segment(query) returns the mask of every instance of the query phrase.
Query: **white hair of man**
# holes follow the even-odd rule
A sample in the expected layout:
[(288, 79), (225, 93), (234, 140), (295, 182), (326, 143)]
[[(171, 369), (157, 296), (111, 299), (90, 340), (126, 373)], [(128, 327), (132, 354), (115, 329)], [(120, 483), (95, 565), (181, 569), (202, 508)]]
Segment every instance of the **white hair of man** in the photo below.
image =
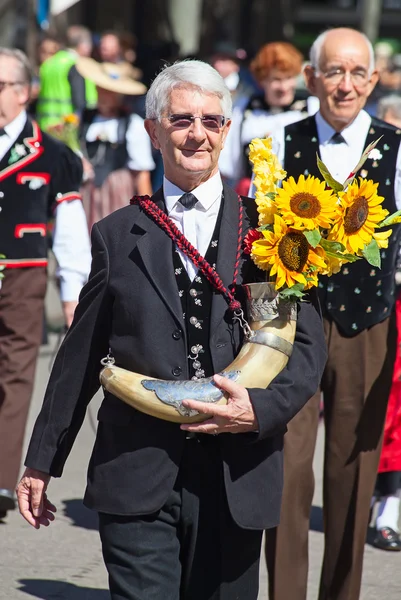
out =
[[(331, 31), (335, 31), (335, 29), (329, 29), (320, 34), (315, 40), (312, 45), (310, 51), (310, 63), (316, 73), (320, 73), (320, 62), (322, 50), (327, 36)], [(365, 41), (368, 48), (369, 54), (369, 65), (368, 70), (369, 76), (372, 74), (375, 68), (375, 61), (374, 50), (372, 44), (367, 36), (361, 32), (357, 32), (357, 30), (348, 29), (350, 31), (354, 31), (360, 34)]]
[(146, 117), (149, 119), (156, 119), (160, 120), (162, 115), (168, 106), (170, 97), (171, 90), (176, 88), (193, 89), (202, 94), (216, 95), (220, 100), (222, 114), (227, 119), (231, 118), (232, 112), (232, 101), (231, 94), (223, 79), (217, 71), (210, 65), (204, 62), (196, 60), (187, 60), (177, 62), (164, 68), (156, 77), (152, 83), (147, 93), (146, 100)]
[(395, 94), (390, 95), (386, 96), (379, 99), (377, 105), (377, 117), (385, 120), (386, 114), (390, 111), (397, 119), (401, 119), (401, 97)]
[(25, 53), (18, 49), (2, 47), (0, 47), (0, 57), (5, 57), (14, 59), (17, 64), (18, 71), (16, 75), (18, 79), (18, 83), (21, 83), (21, 85), (26, 85), (30, 87), (32, 80), (32, 68), (29, 60)]

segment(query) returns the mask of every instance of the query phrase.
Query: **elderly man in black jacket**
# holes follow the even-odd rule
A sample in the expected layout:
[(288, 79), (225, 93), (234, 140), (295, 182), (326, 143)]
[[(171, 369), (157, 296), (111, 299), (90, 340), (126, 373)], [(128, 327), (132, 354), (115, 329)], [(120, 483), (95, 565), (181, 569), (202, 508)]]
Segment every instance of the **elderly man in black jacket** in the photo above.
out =
[[(298, 306), (298, 322), (293, 354), (287, 366), (267, 389), (247, 389), (220, 376), (215, 383), (230, 396), (225, 407), (188, 400), (185, 404), (211, 416), (203, 423), (182, 426), (140, 413), (107, 392), (100, 410), (97, 437), (90, 464), (84, 504), (99, 512), (101, 541), (113, 600), (190, 599), (257, 599), (259, 558), (262, 530), (278, 524), (282, 489), (282, 447), (287, 423), (316, 391), (325, 362), (325, 342), (315, 294), (311, 293), (309, 299)], [(51, 523), (54, 509), (45, 492), (51, 476), (61, 477), (63, 467), (84, 417), (86, 407), (99, 386), (100, 361), (110, 350), (120, 367), (162, 379), (179, 380), (212, 375), (230, 364), (241, 346), (241, 328), (234, 322), (224, 299), (151, 217), (133, 203), (95, 225), (92, 232), (93, 260), (90, 280), (82, 292), (75, 318), (56, 359), (42, 409), (37, 420), (26, 459), (27, 468), (18, 487), (20, 511), (34, 528)], [(151, 199), (214, 267), (227, 287), (233, 280), (239, 238), (258, 223), (254, 202), (240, 198), (221, 181), (217, 162), (230, 126), (231, 97), (222, 79), (212, 67), (196, 60), (171, 65), (159, 74), (148, 92), (146, 128), (155, 147), (162, 151), (165, 173), (164, 185)], [(243, 254), (237, 284), (254, 280), (256, 270), (249, 257)], [(193, 360), (193, 346), (202, 347), (197, 361)]]

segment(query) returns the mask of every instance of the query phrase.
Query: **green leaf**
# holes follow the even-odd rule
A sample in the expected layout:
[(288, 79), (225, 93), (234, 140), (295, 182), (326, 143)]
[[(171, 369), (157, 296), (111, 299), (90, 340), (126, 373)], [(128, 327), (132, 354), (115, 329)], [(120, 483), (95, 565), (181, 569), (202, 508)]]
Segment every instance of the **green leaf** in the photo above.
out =
[(317, 156), (317, 165), (321, 174), (326, 182), (328, 186), (336, 192), (344, 190), (344, 186), (339, 182), (333, 178), (328, 169), (321, 159)]
[(346, 189), (348, 185), (352, 182), (356, 175), (363, 165), (368, 157), (369, 153), (374, 149), (380, 140), (383, 136), (382, 136), (367, 146), (362, 155), (358, 163), (352, 171), (347, 179), (344, 183), (343, 187)]
[(291, 301), (298, 298), (302, 298), (305, 295), (304, 290), (304, 284), (300, 283), (298, 283), (293, 286), (289, 288), (286, 288), (278, 292), (278, 296), (283, 300)]
[(400, 210), (393, 213), (387, 217), (382, 222), (377, 225), (378, 228), (380, 228), (392, 225), (394, 224), (394, 219), (401, 217), (401, 210)]
[(327, 252), (342, 253), (345, 249), (345, 247), (339, 242), (332, 241), (322, 238), (320, 242), (320, 244), (324, 249)]
[(372, 238), (371, 242), (365, 246), (362, 252), (364, 257), (372, 266), (380, 268), (381, 264), (380, 250), (376, 240)]
[(318, 245), (321, 239), (321, 235), (319, 229), (314, 229), (316, 230), (306, 230), (303, 232), (309, 244), (314, 248)]
[(268, 192), (270, 193), (265, 194), (269, 199), (274, 200), (275, 200), (276, 196), (276, 193), (272, 192)]

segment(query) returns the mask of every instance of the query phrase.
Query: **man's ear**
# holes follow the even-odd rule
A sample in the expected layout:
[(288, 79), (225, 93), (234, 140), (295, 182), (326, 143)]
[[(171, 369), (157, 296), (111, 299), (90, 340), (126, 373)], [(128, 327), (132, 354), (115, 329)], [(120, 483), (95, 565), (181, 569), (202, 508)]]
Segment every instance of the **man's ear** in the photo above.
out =
[(368, 88), (367, 93), (367, 97), (370, 95), (375, 87), (379, 80), (379, 74), (377, 70), (374, 70), (369, 80)]
[(148, 134), (155, 149), (160, 150), (160, 144), (158, 138), (158, 132), (157, 128), (158, 124), (158, 121), (153, 119), (145, 119), (144, 124), (144, 126)]
[(224, 148), (225, 142), (229, 131), (232, 123), (231, 119), (229, 119), (225, 125), (222, 137), (222, 149)]
[(312, 93), (310, 94), (316, 95), (316, 80), (315, 69), (310, 65), (306, 65), (303, 72), (306, 85), (307, 89)]

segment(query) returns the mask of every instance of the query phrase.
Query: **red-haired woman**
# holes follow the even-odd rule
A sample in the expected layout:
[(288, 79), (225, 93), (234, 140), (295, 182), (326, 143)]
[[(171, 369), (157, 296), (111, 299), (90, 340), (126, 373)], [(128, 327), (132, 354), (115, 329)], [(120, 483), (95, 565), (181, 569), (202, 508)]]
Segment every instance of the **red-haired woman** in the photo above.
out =
[(242, 176), (250, 177), (250, 167), (247, 158), (249, 142), (256, 137), (267, 137), (275, 128), (284, 126), (302, 119), (308, 116), (307, 92), (303, 90), (297, 90), (298, 78), (301, 74), (303, 62), (303, 56), (293, 45), (287, 42), (272, 42), (262, 46), (251, 63), (250, 69), (261, 89), (260, 93), (252, 96), (244, 112), (240, 136), (240, 140), (243, 150)]

